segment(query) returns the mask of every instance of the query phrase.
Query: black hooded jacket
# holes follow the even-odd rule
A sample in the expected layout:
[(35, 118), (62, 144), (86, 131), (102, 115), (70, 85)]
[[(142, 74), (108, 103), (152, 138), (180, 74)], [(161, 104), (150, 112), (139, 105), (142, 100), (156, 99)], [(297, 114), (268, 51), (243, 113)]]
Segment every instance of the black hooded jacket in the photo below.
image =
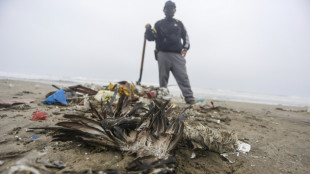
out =
[(187, 32), (182, 22), (176, 19), (169, 19), (165, 18), (157, 22), (156, 23), (154, 28), (152, 29), (150, 28), (146, 30), (145, 35), (146, 39), (150, 41), (154, 41), (155, 39), (156, 45), (156, 49), (157, 51), (170, 52), (181, 53), (182, 49), (187, 50), (190, 48), (189, 38), (188, 37)]

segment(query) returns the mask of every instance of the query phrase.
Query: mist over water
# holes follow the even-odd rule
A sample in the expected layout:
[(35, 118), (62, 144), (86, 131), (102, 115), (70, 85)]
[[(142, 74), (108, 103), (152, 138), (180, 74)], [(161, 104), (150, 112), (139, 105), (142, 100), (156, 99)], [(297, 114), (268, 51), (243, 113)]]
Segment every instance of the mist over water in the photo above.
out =
[[(176, 12), (175, 17), (183, 22), (188, 32), (191, 46), (186, 57), (188, 75), (193, 88), (211, 89), (207, 96), (217, 92), (221, 98), (233, 95), (235, 90), (239, 96), (244, 92), (274, 96), (297, 96), (301, 98), (310, 98), (310, 82), (309, 78), (310, 70), (310, 0), (240, 0), (236, 1), (226, 0), (203, 0), (187, 1), (175, 0), (176, 6)], [(0, 0), (0, 72), (23, 74), (34, 76), (43, 76), (42, 79), (65, 80), (72, 79), (81, 81), (93, 79), (97, 82), (125, 80), (135, 82), (139, 76), (144, 34), (146, 23), (153, 24), (164, 17), (163, 6), (166, 0), (115, 0), (111, 1), (103, 0), (94, 0), (90, 1), (82, 0)], [(158, 68), (153, 51), (155, 46), (154, 42), (147, 42), (142, 83), (158, 84)], [(169, 85), (177, 85), (171, 74)], [(194, 90), (197, 95), (201, 92)], [(294, 97), (290, 100), (295, 101)]]

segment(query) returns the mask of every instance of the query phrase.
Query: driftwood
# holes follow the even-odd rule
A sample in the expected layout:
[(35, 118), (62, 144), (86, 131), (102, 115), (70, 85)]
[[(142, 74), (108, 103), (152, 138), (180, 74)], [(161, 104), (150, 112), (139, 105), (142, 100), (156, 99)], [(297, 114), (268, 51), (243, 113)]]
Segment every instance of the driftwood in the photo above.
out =
[(75, 86), (71, 86), (68, 88), (78, 92), (85, 94), (94, 95), (96, 95), (98, 91), (93, 90), (89, 88), (85, 87), (81, 85), (77, 85)]

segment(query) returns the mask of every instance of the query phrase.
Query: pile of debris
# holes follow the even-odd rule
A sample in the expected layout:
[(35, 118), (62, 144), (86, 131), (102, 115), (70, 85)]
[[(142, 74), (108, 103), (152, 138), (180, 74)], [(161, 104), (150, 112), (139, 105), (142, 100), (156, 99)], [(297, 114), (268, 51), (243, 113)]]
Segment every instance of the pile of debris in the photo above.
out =
[[(210, 128), (205, 124), (201, 124), (199, 118), (210, 111), (220, 111), (221, 107), (215, 107), (212, 101), (210, 106), (205, 103), (200, 101), (193, 105), (187, 105), (184, 107), (180, 107), (176, 104), (171, 102), (171, 97), (167, 88), (158, 88), (151, 86), (139, 86), (123, 81), (116, 84), (111, 83), (107, 86), (92, 88), (79, 85), (61, 89), (56, 86), (53, 86), (59, 90), (48, 93), (46, 99), (43, 103), (48, 104), (58, 104), (73, 107), (85, 113), (77, 115), (67, 114), (63, 116), (67, 121), (58, 122), (55, 127), (34, 127), (29, 129), (43, 129), (52, 131), (53, 141), (60, 141), (65, 142), (69, 141), (87, 144), (93, 146), (105, 149), (109, 148), (119, 150), (129, 155), (133, 155), (137, 158), (126, 166), (126, 171), (121, 172), (154, 173), (175, 173), (177, 170), (176, 159), (169, 153), (176, 147), (179, 142), (188, 142), (190, 147), (194, 149), (204, 149), (220, 153), (235, 152), (238, 148), (238, 140), (235, 132), (224, 131)], [(221, 120), (205, 116), (203, 121), (210, 121), (214, 123), (219, 124)], [(102, 172), (110, 173), (117, 172), (116, 170), (106, 170)], [(86, 113), (90, 110), (92, 114), (90, 118)]]

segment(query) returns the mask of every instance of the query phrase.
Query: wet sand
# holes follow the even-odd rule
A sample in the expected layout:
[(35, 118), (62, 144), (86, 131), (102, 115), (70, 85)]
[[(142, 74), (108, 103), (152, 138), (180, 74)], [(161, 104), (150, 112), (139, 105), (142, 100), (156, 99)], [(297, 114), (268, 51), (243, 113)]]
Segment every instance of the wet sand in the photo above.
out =
[[(224, 119), (220, 124), (208, 122), (201, 123), (215, 129), (234, 131), (238, 136), (239, 140), (243, 141), (251, 145), (251, 149), (249, 153), (239, 153), (239, 157), (235, 154), (230, 156), (231, 164), (217, 153), (206, 150), (199, 150), (195, 151), (197, 156), (193, 159), (190, 158), (193, 151), (187, 147), (186, 143), (181, 141), (174, 152), (178, 162), (178, 173), (273, 173), (308, 173), (310, 169), (310, 114), (305, 107), (299, 107), (245, 103), (222, 101), (213, 101), (215, 106), (219, 106), (223, 108), (219, 111), (211, 111), (205, 114)], [(54, 126), (57, 122), (63, 120), (62, 115), (66, 113), (78, 113), (78, 111), (68, 107), (49, 105), (45, 105), (40, 101), (44, 100), (47, 93), (56, 90), (49, 84), (45, 84), (37, 82), (31, 82), (11, 80), (0, 80), (0, 100), (19, 99), (34, 99), (34, 103), (15, 105), (11, 107), (0, 107), (0, 171), (5, 173), (21, 159), (33, 150), (46, 153), (34, 161), (35, 165), (41, 165), (57, 161), (65, 162), (65, 167), (61, 169), (53, 168), (49, 168), (49, 171), (60, 173), (66, 171), (73, 171), (113, 169), (124, 169), (128, 162), (134, 159), (134, 157), (110, 149), (100, 150), (82, 144), (70, 143), (51, 142), (51, 137), (45, 132), (41, 133), (35, 132), (28, 132), (27, 128), (34, 127)], [(33, 114), (36, 110), (48, 113), (46, 120), (36, 121), (31, 120)], [(30, 137), (35, 135), (39, 137), (36, 140)], [(183, 108), (184, 104), (177, 104)]]

